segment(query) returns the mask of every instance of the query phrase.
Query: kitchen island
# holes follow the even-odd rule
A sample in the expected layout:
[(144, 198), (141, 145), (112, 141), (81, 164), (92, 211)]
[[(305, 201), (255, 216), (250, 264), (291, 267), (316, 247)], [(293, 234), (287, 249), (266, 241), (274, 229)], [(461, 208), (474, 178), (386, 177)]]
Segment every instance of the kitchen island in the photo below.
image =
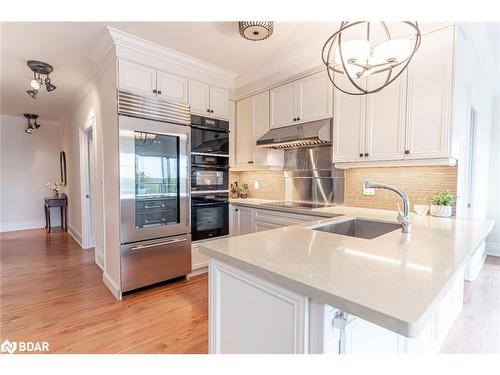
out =
[(291, 226), (210, 241), (200, 247), (200, 251), (209, 256), (210, 338), (210, 353), (351, 353), (374, 352), (407, 353), (437, 351), (461, 309), (463, 302), (463, 286), (466, 267), (492, 228), (493, 222), (488, 220), (451, 219), (413, 216), (413, 232), (405, 235), (398, 229), (371, 239), (366, 239), (312, 230), (325, 224), (343, 222), (358, 218), (395, 223), (395, 212), (348, 207), (331, 207), (313, 210), (321, 216), (338, 216)]

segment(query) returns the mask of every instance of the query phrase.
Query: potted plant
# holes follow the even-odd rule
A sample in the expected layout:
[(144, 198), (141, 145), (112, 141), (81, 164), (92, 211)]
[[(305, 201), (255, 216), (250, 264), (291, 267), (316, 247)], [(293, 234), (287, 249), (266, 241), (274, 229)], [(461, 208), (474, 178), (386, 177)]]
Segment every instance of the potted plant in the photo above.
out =
[(249, 185), (247, 183), (243, 183), (239, 189), (239, 197), (244, 199), (245, 198), (249, 197), (248, 196)]
[(448, 191), (441, 191), (443, 192), (438, 192), (428, 197), (428, 202), (431, 204), (430, 209), (430, 213), (432, 216), (445, 217), (450, 217), (452, 213), (452, 207), (455, 202), (455, 196)]

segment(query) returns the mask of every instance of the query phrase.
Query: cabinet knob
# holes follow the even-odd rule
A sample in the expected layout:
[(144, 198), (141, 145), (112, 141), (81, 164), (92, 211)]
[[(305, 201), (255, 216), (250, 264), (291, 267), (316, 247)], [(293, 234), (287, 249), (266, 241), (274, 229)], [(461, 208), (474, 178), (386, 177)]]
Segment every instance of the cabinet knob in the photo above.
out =
[(298, 118), (295, 120), (299, 121), (300, 119), (300, 117), (296, 117)]
[(405, 152), (403, 152), (407, 155), (411, 153), (410, 152), (409, 150), (405, 150)]
[(157, 92), (157, 90), (155, 89), (153, 89), (153, 93), (156, 94)]
[(359, 156), (362, 157), (365, 155), (362, 153), (360, 153)]
[(160, 91), (159, 89), (157, 93), (161, 95), (161, 89)]
[(297, 121), (297, 119), (295, 118), (293, 118), (293, 121)]
[(210, 113), (210, 109), (207, 109), (207, 112)]
[(210, 110), (210, 113), (213, 113), (214, 111), (215, 110)]
[(364, 156), (367, 157), (369, 156), (369, 153), (365, 153)]
[(249, 164), (253, 164), (253, 161), (248, 161)]

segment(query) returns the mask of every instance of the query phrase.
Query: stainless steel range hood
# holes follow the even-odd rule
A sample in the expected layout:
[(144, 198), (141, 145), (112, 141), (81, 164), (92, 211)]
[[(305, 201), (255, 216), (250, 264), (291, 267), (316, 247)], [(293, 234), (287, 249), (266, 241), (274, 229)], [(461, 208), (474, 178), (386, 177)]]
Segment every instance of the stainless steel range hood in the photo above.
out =
[(279, 149), (283, 149), (307, 147), (322, 145), (331, 144), (331, 133), (332, 129), (331, 119), (327, 119), (323, 120), (317, 121), (302, 124), (289, 126), (270, 130), (256, 141), (258, 147), (265, 147)]

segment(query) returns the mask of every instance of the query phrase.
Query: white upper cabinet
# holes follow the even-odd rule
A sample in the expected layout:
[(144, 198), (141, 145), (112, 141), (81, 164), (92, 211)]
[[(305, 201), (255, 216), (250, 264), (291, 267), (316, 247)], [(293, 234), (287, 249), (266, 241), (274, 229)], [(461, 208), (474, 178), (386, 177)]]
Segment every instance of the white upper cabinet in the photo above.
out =
[[(365, 160), (379, 161), (384, 160), (398, 160), (404, 157), (406, 101), (406, 75), (405, 72), (392, 83), (379, 92), (366, 96), (366, 122), (365, 145), (364, 150), (365, 156)], [(369, 76), (367, 80), (368, 88), (372, 89), (379, 86), (386, 79), (385, 75), (379, 75)]]
[(295, 83), (292, 83), (274, 88), (270, 90), (270, 105), (271, 109), (270, 116), (270, 128), (277, 128), (293, 124), (296, 120), (295, 113)]
[(283, 163), (283, 152), (280, 150), (275, 150), (267, 148), (260, 148), (256, 146), (256, 140), (269, 130), (269, 90), (265, 92), (242, 99), (237, 102), (236, 117), (236, 168), (269, 167), (281, 167)]
[(414, 159), (419, 158), (433, 158), (448, 157), (450, 150), (450, 127), (453, 51), (453, 44), (454, 30), (452, 26), (423, 36), (420, 48), (415, 55), (408, 68), (407, 145), (408, 158)]
[(157, 71), (157, 95), (165, 99), (186, 104), (188, 103), (188, 79), (174, 75), (161, 71)]
[[(334, 90), (334, 99), (334, 159), (335, 162), (349, 162), (363, 160), (365, 143), (365, 115), (366, 97), (358, 95), (348, 95), (338, 90)], [(341, 85), (348, 81), (344, 75), (337, 75), (335, 78)]]
[(189, 103), (191, 107), (191, 112), (204, 116), (210, 116), (210, 88), (209, 84), (204, 83), (193, 80), (189, 80)]
[(333, 86), (325, 72), (320, 72), (297, 81), (295, 86), (297, 114), (297, 123), (303, 123), (332, 117), (332, 104)]
[(229, 119), (229, 95), (227, 90), (225, 89), (213, 86), (210, 86), (210, 104), (211, 116), (224, 119)]
[(314, 74), (270, 90), (270, 111), (271, 115), (270, 124), (270, 128), (277, 128), (290, 125), (303, 123), (322, 119), (332, 117), (332, 86), (325, 71)]
[(119, 59), (119, 87), (126, 90), (154, 96), (156, 93), (156, 69), (122, 59)]
[[(334, 94), (334, 163), (349, 163), (344, 166), (349, 167), (375, 165), (390, 165), (386, 163), (398, 161), (399, 165), (404, 165), (404, 160), (416, 160), (411, 164), (445, 164), (454, 163), (451, 159), (451, 101), (453, 78), (453, 55), (454, 27), (449, 27), (423, 35), (421, 45), (408, 67), (396, 80), (377, 93), (358, 96), (345, 94), (335, 89)], [(368, 76), (366, 84), (370, 88), (378, 87), (385, 74)], [(345, 82), (347, 78), (340, 76)]]
[(219, 118), (229, 120), (229, 95), (227, 90), (222, 88), (217, 87), (201, 82), (193, 80), (189, 80), (189, 103), (191, 107), (191, 112), (202, 116)]

